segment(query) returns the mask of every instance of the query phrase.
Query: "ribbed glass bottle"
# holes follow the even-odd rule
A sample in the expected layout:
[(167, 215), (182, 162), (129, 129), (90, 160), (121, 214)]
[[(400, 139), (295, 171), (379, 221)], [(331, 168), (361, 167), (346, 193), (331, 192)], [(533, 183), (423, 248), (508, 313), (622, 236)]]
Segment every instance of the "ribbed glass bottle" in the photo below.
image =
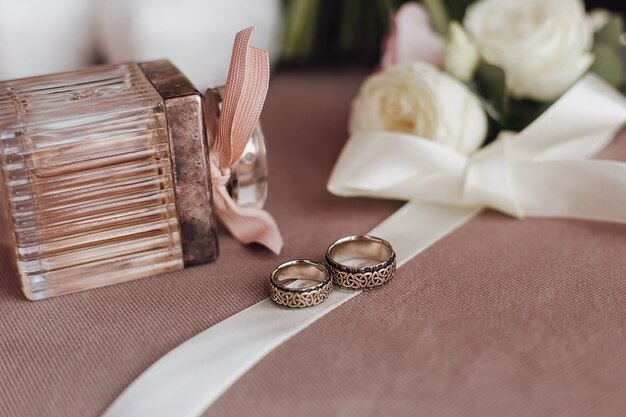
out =
[(24, 292), (28, 298), (38, 299), (183, 268), (183, 255), (172, 174), (172, 167), (164, 102), (137, 64), (100, 67), (75, 72), (0, 83), (0, 153), (5, 199), (13, 228), (18, 266)]

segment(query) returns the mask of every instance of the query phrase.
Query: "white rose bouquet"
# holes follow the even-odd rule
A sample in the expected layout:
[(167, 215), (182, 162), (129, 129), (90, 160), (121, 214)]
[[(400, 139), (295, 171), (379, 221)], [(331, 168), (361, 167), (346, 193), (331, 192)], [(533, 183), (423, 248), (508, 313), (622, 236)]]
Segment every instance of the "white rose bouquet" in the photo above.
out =
[[(491, 141), (502, 131), (520, 131), (534, 120), (586, 73), (593, 72), (621, 91), (626, 92), (624, 73), (626, 54), (620, 39), (624, 25), (621, 17), (602, 9), (587, 14), (582, 0), (423, 0), (422, 4), (414, 2), (404, 3), (392, 21), (392, 30), (384, 44), (381, 71), (366, 81), (354, 103), (350, 128), (351, 132), (375, 129), (415, 134), (469, 155)], [(488, 116), (488, 130), (481, 114), (483, 110)], [(440, 67), (443, 73), (425, 63)]]
[(561, 217), (626, 222), (626, 162), (590, 159), (609, 144), (626, 123), (626, 99), (614, 89), (624, 90), (624, 47), (620, 41), (624, 27), (621, 18), (603, 10), (587, 13), (581, 0), (427, 0), (403, 4), (392, 21), (391, 32), (385, 42), (380, 71), (366, 79), (354, 101), (349, 125), (350, 136), (329, 179), (328, 190), (340, 196), (363, 196), (408, 201), (405, 206), (379, 226), (401, 243), (405, 255), (418, 253), (425, 238), (431, 242), (450, 232), (486, 207), (517, 217)]

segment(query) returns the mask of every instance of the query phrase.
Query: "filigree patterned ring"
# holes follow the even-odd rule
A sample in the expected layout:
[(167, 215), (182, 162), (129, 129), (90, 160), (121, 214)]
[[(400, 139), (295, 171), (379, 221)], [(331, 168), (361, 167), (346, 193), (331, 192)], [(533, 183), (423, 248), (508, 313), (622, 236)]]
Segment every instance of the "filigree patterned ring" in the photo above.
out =
[(292, 260), (279, 265), (270, 276), (270, 296), (273, 301), (281, 305), (292, 308), (302, 308), (314, 306), (326, 300), (332, 291), (333, 283), (331, 274), (327, 267), (323, 264), (307, 260)]
[(378, 287), (390, 281), (396, 271), (396, 255), (391, 245), (383, 239), (366, 235), (357, 235), (342, 238), (333, 243), (328, 249), (326, 255), (326, 262), (329, 267), (335, 283), (344, 288), (356, 290), (361, 290)]

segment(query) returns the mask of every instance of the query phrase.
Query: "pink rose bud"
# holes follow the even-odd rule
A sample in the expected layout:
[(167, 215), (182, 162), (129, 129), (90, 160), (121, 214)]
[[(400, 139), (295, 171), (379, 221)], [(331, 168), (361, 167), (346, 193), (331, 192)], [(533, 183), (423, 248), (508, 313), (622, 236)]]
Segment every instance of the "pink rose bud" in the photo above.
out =
[(422, 5), (412, 2), (403, 5), (398, 11), (393, 18), (390, 32), (383, 44), (383, 55), (381, 59), (381, 67), (384, 69), (394, 65), (418, 61), (429, 63), (440, 68), (443, 66), (443, 60), (444, 42), (441, 36), (433, 31), (428, 14)]

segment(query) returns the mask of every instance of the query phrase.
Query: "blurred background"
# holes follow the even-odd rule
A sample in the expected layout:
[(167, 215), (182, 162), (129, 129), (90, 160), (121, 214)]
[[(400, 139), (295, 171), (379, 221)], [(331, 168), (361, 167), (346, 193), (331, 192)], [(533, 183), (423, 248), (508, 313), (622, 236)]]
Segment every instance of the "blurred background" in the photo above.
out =
[[(0, 79), (4, 80), (75, 69), (104, 62), (144, 61), (163, 58), (171, 59), (198, 87), (203, 88), (223, 83), (227, 72), (233, 36), (238, 30), (251, 25), (259, 26), (253, 41), (256, 46), (270, 51), (274, 67), (294, 67), (362, 65), (375, 66), (380, 57), (382, 42), (389, 30), (393, 14), (407, 0), (91, 0), (65, 0), (58, 2), (47, 0), (0, 0)], [(438, 31), (438, 14), (443, 5), (452, 20), (461, 20), (466, 8), (474, 0), (420, 0), (431, 16), (432, 24)], [(588, 9), (601, 7), (623, 14), (626, 1), (595, 0), (585, 2)]]

